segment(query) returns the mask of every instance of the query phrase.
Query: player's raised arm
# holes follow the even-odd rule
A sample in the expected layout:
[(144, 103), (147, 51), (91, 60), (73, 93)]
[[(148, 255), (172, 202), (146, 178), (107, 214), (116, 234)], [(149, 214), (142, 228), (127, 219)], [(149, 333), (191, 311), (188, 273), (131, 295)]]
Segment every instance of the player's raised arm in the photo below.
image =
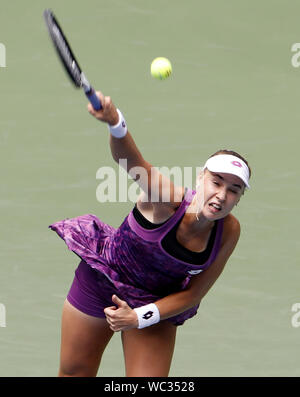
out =
[(100, 111), (95, 111), (91, 104), (88, 104), (88, 109), (91, 114), (99, 120), (108, 124), (110, 132), (110, 142), (111, 152), (114, 160), (126, 170), (132, 178), (136, 181), (143, 191), (147, 200), (158, 203), (163, 203), (167, 205), (176, 206), (178, 200), (181, 200), (182, 194), (182, 188), (176, 188), (171, 180), (163, 175), (154, 167), (150, 163), (145, 160), (136, 145), (128, 129), (124, 118), (121, 112), (114, 105), (110, 97), (103, 96), (102, 92), (96, 92), (99, 98), (103, 107)]

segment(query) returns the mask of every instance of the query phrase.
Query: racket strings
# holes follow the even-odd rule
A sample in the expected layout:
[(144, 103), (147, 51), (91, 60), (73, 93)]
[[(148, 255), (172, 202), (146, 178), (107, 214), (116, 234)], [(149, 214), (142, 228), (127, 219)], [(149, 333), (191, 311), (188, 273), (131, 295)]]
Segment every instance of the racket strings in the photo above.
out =
[(53, 29), (53, 33), (55, 34), (54, 39), (55, 44), (58, 48), (59, 52), (63, 58), (69, 71), (73, 77), (76, 82), (77, 85), (81, 85), (81, 71), (79, 70), (77, 65), (69, 49), (69, 48), (60, 32), (56, 26), (54, 24)]
[(78, 87), (80, 87), (82, 83), (81, 80), (81, 71), (68, 44), (65, 39), (59, 27), (53, 18), (48, 17), (47, 22), (50, 34), (57, 51), (61, 58), (71, 78)]

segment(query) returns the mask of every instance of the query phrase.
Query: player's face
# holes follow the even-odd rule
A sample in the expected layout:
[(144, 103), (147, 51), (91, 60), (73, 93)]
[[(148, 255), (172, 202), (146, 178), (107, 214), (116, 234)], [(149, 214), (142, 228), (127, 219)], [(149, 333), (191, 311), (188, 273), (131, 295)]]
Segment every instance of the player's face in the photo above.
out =
[(209, 219), (221, 219), (230, 213), (233, 208), (238, 202), (245, 189), (245, 186), (242, 180), (238, 177), (232, 174), (211, 172), (206, 169), (202, 181), (204, 189), (204, 198), (202, 214)]

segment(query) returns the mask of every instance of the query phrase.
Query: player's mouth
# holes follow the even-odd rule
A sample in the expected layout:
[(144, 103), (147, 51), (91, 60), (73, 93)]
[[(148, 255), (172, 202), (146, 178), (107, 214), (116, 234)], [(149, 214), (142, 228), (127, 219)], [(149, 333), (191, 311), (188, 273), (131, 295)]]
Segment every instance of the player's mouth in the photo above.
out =
[(222, 206), (216, 203), (210, 203), (209, 206), (211, 212), (213, 213), (217, 213), (221, 211), (222, 210)]

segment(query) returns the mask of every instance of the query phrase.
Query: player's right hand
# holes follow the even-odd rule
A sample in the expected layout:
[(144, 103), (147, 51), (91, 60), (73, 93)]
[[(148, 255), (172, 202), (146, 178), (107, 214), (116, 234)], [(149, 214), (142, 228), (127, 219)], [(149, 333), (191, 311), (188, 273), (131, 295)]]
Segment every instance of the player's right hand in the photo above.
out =
[(119, 120), (119, 116), (117, 110), (110, 97), (108, 96), (104, 96), (100, 91), (96, 91), (96, 94), (100, 101), (102, 106), (102, 110), (95, 110), (90, 102), (89, 104), (88, 102), (87, 108), (90, 114), (91, 114), (100, 121), (108, 123), (108, 124), (113, 126), (117, 124)]

